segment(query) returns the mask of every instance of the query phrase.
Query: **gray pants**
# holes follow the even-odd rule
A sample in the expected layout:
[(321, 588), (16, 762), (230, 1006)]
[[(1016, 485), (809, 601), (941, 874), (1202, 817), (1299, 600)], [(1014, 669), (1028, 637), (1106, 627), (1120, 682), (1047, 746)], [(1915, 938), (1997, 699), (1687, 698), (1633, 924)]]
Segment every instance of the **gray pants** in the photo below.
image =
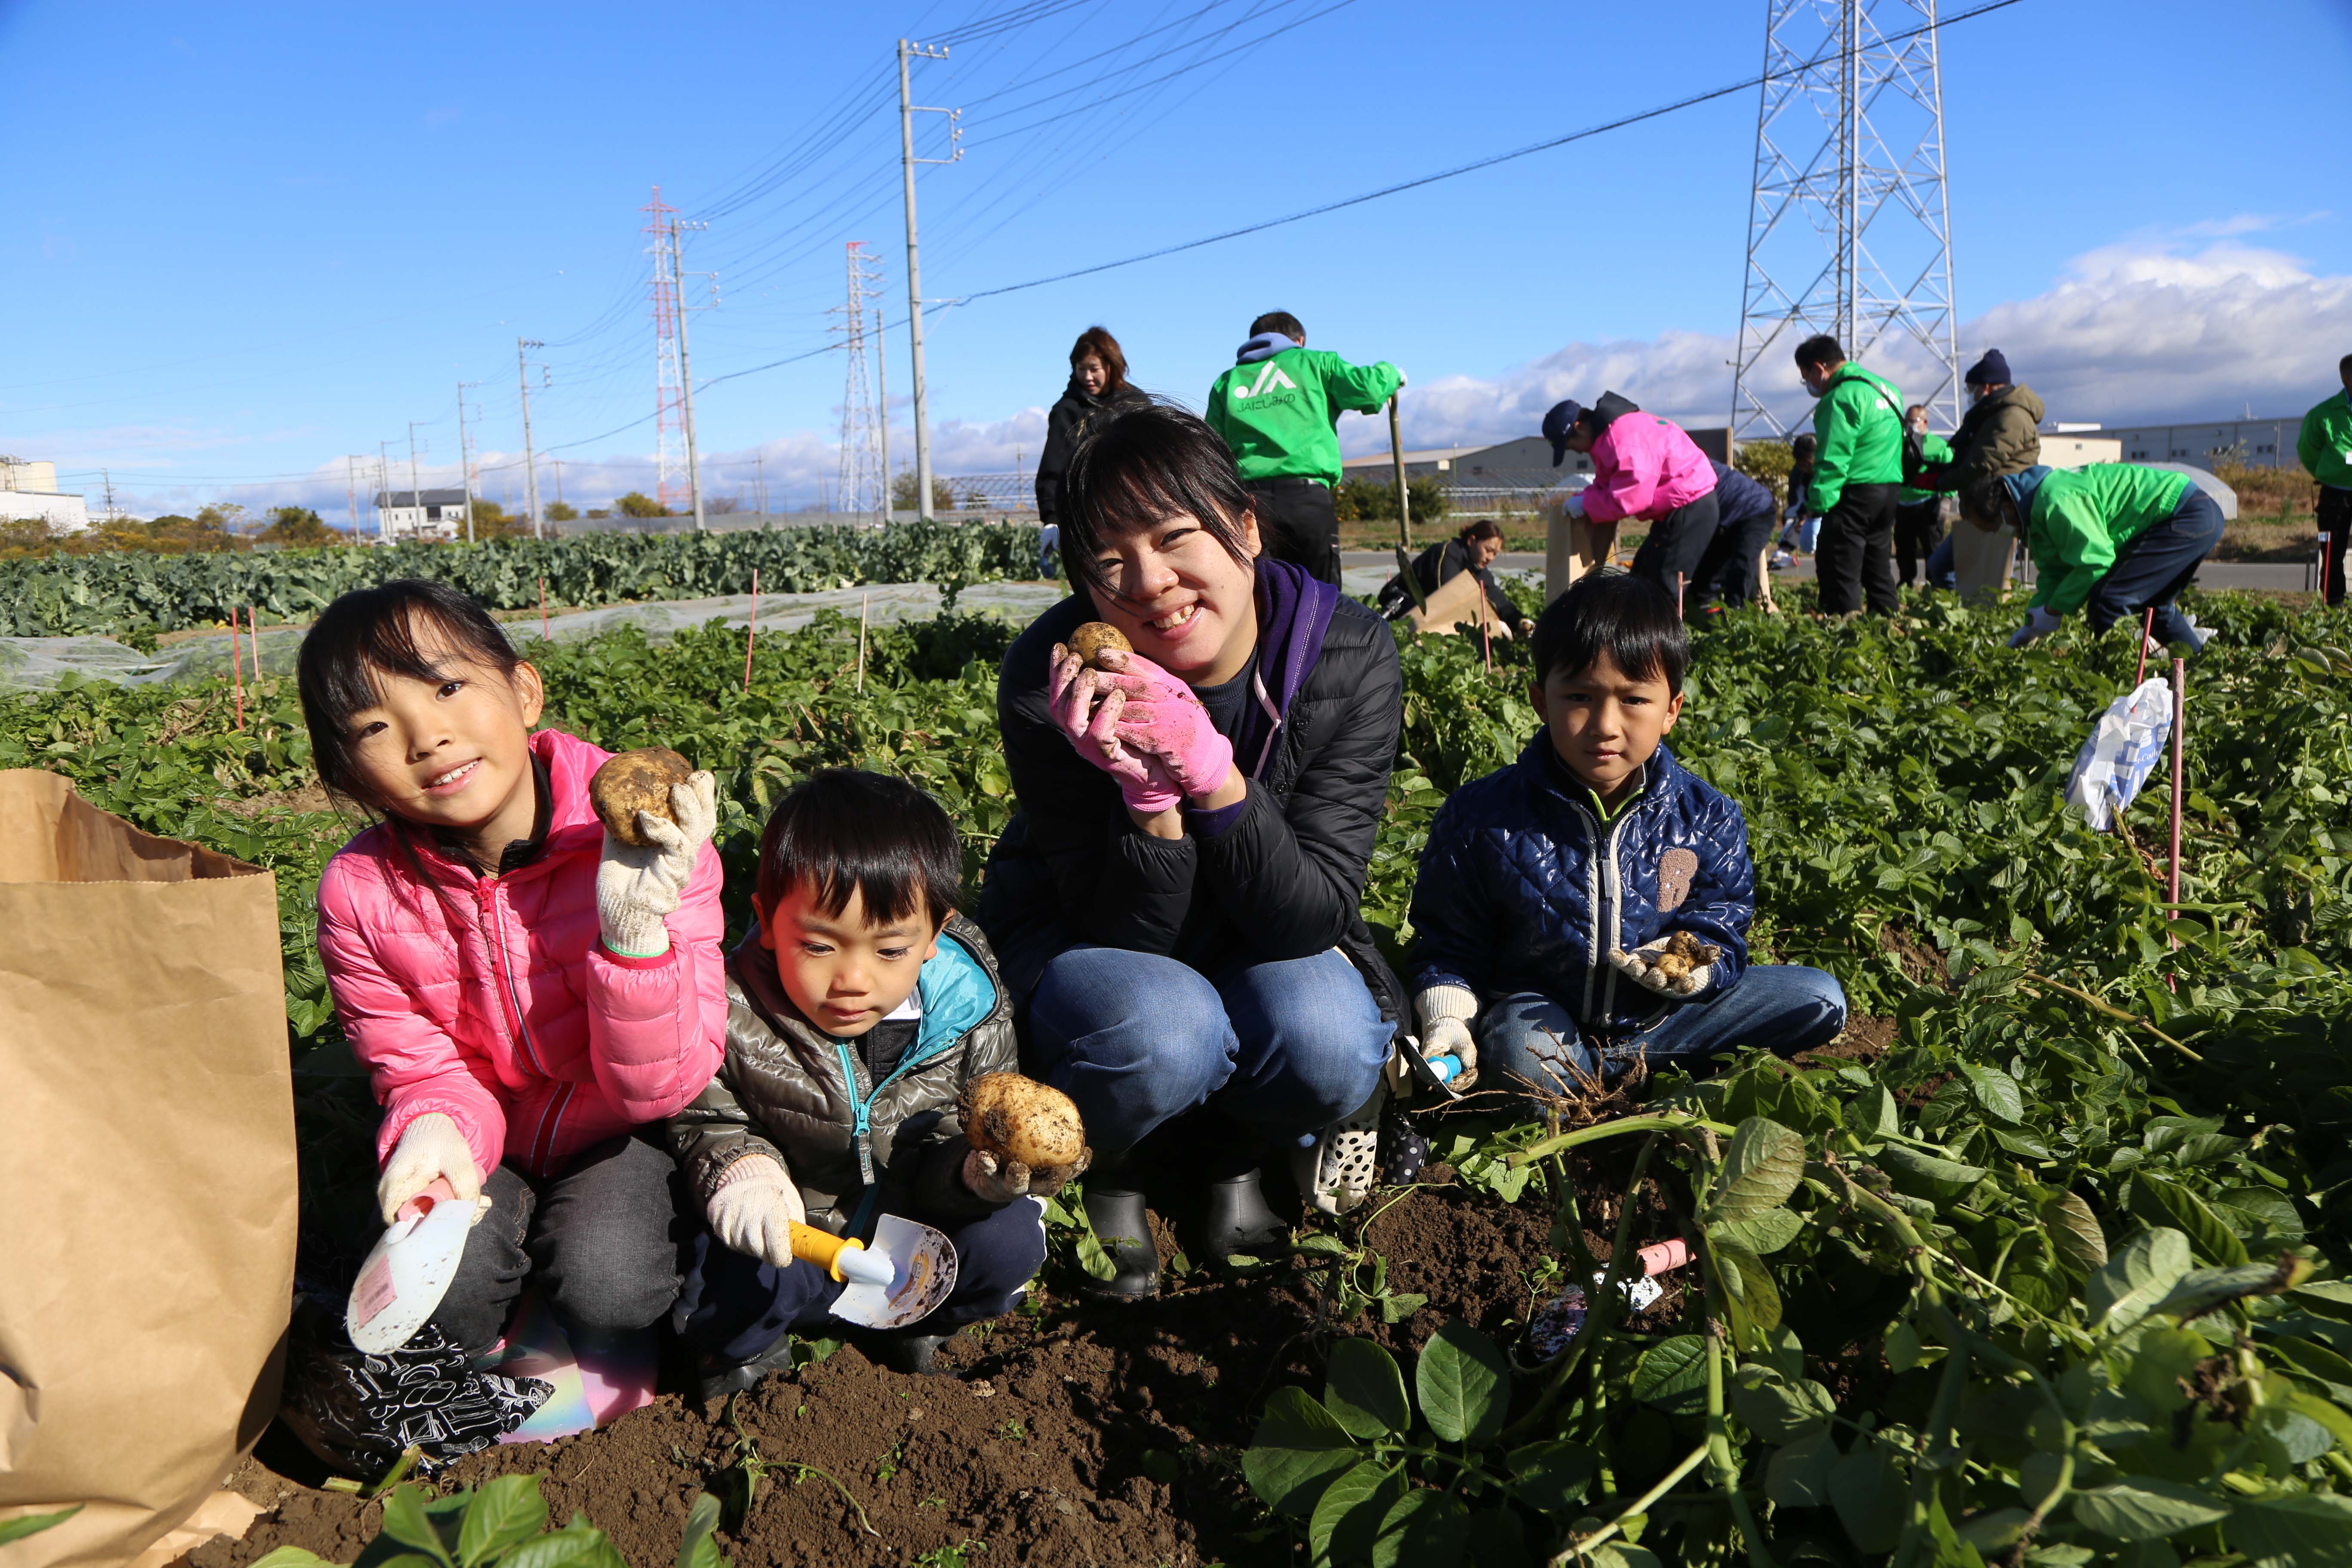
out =
[(455, 1279), (432, 1320), (466, 1353), (479, 1354), (499, 1340), (527, 1276), (531, 1276), (567, 1326), (596, 1331), (628, 1331), (650, 1326), (664, 1316), (678, 1292), (681, 1231), (673, 1185), (675, 1163), (663, 1146), (643, 1134), (609, 1140), (583, 1151), (558, 1175), (535, 1178), (504, 1163), (484, 1183), (493, 1205), (470, 1233)]

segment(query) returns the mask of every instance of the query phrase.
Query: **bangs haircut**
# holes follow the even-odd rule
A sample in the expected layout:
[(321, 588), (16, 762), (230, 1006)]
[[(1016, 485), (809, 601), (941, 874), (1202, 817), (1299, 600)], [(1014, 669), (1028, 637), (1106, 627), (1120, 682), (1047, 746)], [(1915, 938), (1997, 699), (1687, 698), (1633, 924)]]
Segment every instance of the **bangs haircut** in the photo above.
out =
[(1108, 374), (1106, 391), (1115, 390), (1127, 385), (1128, 365), (1122, 351), (1116, 339), (1100, 324), (1088, 328), (1077, 337), (1068, 357), (1074, 370), (1079, 360), (1090, 354), (1100, 360)]
[[(508, 679), (523, 662), (499, 625), (475, 598), (445, 583), (411, 577), (347, 593), (331, 602), (304, 638), (298, 658), (298, 689), (320, 781), (332, 794), (373, 809), (378, 805), (360, 779), (352, 729), (356, 715), (383, 702), (384, 679), (396, 676), (436, 683), (454, 677), (457, 664), (490, 668)], [(436, 642), (439, 663), (426, 649)]]
[(1225, 443), (1198, 417), (1172, 404), (1156, 401), (1093, 425), (1073, 457), (1064, 480), (1062, 522), (1065, 557), (1089, 591), (1118, 597), (1097, 557), (1111, 540), (1128, 536), (1175, 517), (1191, 516), (1238, 563), (1250, 565), (1244, 521), (1255, 507)]
[(1620, 570), (1585, 576), (1555, 599), (1542, 614), (1533, 633), (1532, 650), (1538, 684), (1559, 670), (1574, 676), (1592, 668), (1603, 653), (1628, 678), (1638, 680), (1663, 679), (1672, 692), (1680, 693), (1687, 667), (1688, 648), (1685, 628), (1671, 596), (1646, 579)]
[(960, 900), (963, 849), (947, 813), (929, 794), (901, 779), (850, 768), (819, 770), (782, 796), (761, 836), (755, 884), (763, 907), (772, 912), (795, 887), (806, 887), (818, 908), (833, 918), (842, 916), (853, 893), (861, 897), (867, 924), (877, 927), (924, 916), (936, 931)]

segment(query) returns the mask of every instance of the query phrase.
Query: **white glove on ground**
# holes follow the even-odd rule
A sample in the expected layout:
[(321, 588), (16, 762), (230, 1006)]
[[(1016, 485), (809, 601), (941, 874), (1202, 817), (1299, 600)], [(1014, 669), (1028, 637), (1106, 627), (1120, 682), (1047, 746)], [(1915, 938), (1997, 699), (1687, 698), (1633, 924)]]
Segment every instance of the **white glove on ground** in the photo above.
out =
[(1006, 1204), (1020, 1196), (1051, 1197), (1091, 1165), (1091, 1149), (1084, 1150), (1076, 1161), (1059, 1167), (1034, 1167), (974, 1148), (965, 1155), (961, 1173), (965, 1186), (985, 1203)]
[(642, 847), (624, 845), (606, 833), (595, 884), (604, 945), (614, 953), (636, 958), (657, 957), (668, 951), (669, 938), (664, 919), (677, 910), (701, 849), (716, 831), (715, 781), (709, 772), (698, 770), (670, 791), (674, 822), (640, 811), (638, 827), (650, 843)]
[(2052, 613), (2042, 606), (2034, 606), (2031, 612), (2028, 622), (2012, 636), (2008, 645), (2011, 648), (2021, 648), (2058, 629), (2063, 623), (2063, 618)]
[(1609, 955), (1613, 967), (1656, 994), (1675, 997), (1695, 997), (1713, 984), (1713, 964), (1721, 951), (1713, 944), (1699, 941), (1689, 931), (1676, 931), (1629, 952), (1616, 952)]
[(1423, 1056), (1428, 1059), (1453, 1054), (1459, 1058), (1463, 1070), (1451, 1086), (1457, 1089), (1467, 1089), (1475, 1079), (1479, 1058), (1470, 1025), (1479, 1011), (1475, 994), (1466, 987), (1439, 984), (1416, 994), (1414, 1005)]
[(782, 1268), (793, 1263), (790, 1225), (806, 1220), (805, 1205), (797, 1188), (779, 1161), (767, 1155), (747, 1155), (727, 1166), (706, 1206), (706, 1216), (714, 1234), (729, 1248)]
[(476, 1224), (488, 1205), (481, 1194), (482, 1177), (466, 1141), (450, 1117), (438, 1112), (417, 1117), (405, 1128), (381, 1172), (377, 1191), (379, 1207), (385, 1225), (393, 1224), (400, 1207), (440, 1178), (446, 1178), (458, 1199), (477, 1204)]

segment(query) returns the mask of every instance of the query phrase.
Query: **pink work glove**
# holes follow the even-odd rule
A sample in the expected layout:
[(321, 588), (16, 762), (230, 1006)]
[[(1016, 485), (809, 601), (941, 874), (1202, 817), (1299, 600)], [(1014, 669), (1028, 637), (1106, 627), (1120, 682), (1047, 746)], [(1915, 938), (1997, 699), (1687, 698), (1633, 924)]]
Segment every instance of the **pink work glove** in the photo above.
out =
[(1127, 693), (1111, 688), (1108, 677), (1087, 668), (1077, 656), (1057, 643), (1049, 660), (1048, 683), (1049, 710), (1055, 723), (1082, 758), (1109, 774), (1118, 784), (1126, 805), (1140, 814), (1156, 815), (1176, 806), (1182, 796), (1163, 763), (1126, 744), (1117, 732)]
[(1140, 654), (1128, 651), (1105, 654), (1104, 663), (1117, 667), (1104, 678), (1104, 683), (1128, 698), (1115, 722), (1118, 740), (1160, 763), (1185, 797), (1196, 800), (1208, 796), (1226, 783), (1234, 762), (1230, 742), (1215, 730), (1209, 713), (1190, 687)]

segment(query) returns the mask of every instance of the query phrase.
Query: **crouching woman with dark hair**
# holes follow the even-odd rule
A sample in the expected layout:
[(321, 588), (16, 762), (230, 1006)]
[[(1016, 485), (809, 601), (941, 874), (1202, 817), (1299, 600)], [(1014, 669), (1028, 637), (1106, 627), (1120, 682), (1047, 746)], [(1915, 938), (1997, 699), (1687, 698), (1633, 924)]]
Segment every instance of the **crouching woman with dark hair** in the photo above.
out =
[(1255, 503), (1223, 442), (1189, 413), (1154, 405), (1102, 422), (1074, 457), (1064, 492), (1064, 545), (1074, 576), (1133, 648), (1087, 669), (1067, 645), (1094, 611), (1077, 595), (1045, 613), (1011, 647), (1001, 669), (998, 714), (1019, 809), (991, 857), (978, 915), (1003, 959), (1007, 986), (1024, 1002), (1028, 1060), (1079, 1105), (1096, 1155), (1086, 1206), (1118, 1271), (1102, 1293), (1134, 1297), (1157, 1291), (1157, 1265), (1137, 1181), (1146, 1164), (1209, 1181), (1205, 1257), (1252, 1251), (1282, 1234), (1257, 1185), (1264, 1157), (1288, 1152), (1308, 1195), (1334, 1207), (1368, 1175), (1370, 1129), (1358, 1125), (1386, 1066), (1399, 1008), (1395, 984), (1374, 952), (1359, 907), (1401, 725), (1401, 675), (1392, 636), (1380, 616), (1293, 565), (1265, 559)]

